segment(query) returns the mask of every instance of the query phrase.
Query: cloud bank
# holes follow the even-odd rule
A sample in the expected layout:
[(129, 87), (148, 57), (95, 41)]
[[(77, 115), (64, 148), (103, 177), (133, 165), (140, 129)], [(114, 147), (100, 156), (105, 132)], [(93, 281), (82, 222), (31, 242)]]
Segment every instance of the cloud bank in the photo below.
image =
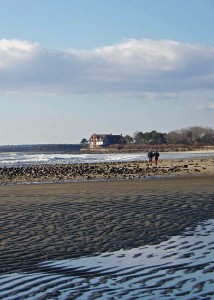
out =
[(59, 94), (63, 93), (72, 94), (115, 94), (136, 96), (143, 95), (152, 95), (165, 94), (172, 95), (184, 92), (190, 92), (214, 90), (214, 48), (182, 43), (177, 41), (167, 40), (157, 41), (145, 39), (141, 40), (128, 40), (118, 44), (94, 49), (87, 51), (72, 49), (57, 50), (45, 48), (38, 44), (20, 40), (6, 40), (0, 40), (0, 91), (13, 93), (17, 92), (26, 93), (48, 93)]

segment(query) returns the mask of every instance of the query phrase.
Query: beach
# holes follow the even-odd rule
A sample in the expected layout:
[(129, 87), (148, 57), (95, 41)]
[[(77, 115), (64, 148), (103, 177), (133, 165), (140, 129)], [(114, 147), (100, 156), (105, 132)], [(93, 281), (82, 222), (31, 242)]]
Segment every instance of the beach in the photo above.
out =
[(26, 268), (31, 268), (41, 261), (79, 257), (92, 254), (131, 248), (149, 244), (153, 244), (180, 233), (188, 227), (196, 226), (200, 221), (214, 218), (214, 189), (213, 185), (214, 176), (199, 176), (160, 178), (151, 178), (139, 180), (105, 181), (27, 185), (0, 186), (0, 213), (1, 229), (0, 258), (0, 273), (7, 273), (13, 271), (22, 271)]
[[(18, 179), (1, 182), (0, 191), (0, 276), (15, 274), (38, 273), (38, 264), (69, 259), (80, 259), (86, 257), (123, 250), (129, 250), (143, 246), (156, 245), (182, 234), (187, 230), (192, 230), (201, 223), (214, 219), (214, 157), (210, 158), (204, 158), (160, 161), (157, 167), (153, 166), (148, 166), (147, 162), (99, 164), (98, 170), (107, 166), (116, 170), (126, 168), (126, 175), (122, 178), (117, 176), (108, 178), (101, 176), (91, 180), (81, 176), (70, 181), (56, 179), (49, 176), (40, 178), (33, 183), (29, 180)], [(132, 172), (127, 172), (136, 168), (145, 170), (149, 172), (134, 176)], [(93, 165), (86, 164), (86, 169), (95, 170)], [(71, 299), (76, 299), (71, 292)], [(26, 299), (41, 299), (30, 297)], [(187, 257), (192, 254), (188, 252)], [(55, 166), (55, 170), (60, 166)], [(8, 277), (3, 277), (0, 281)]]

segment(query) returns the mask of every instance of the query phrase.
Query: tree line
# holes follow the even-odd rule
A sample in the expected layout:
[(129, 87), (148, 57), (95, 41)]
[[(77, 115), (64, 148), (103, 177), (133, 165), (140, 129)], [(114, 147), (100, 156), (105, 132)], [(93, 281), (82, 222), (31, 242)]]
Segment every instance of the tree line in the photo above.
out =
[(136, 132), (132, 137), (128, 135), (123, 137), (122, 143), (127, 144), (127, 143), (146, 144), (154, 144), (158, 145), (165, 144), (176, 144), (192, 146), (209, 145), (214, 145), (214, 129), (210, 128), (204, 128), (197, 126), (178, 130), (171, 131), (167, 133), (158, 132), (154, 130), (150, 132)]

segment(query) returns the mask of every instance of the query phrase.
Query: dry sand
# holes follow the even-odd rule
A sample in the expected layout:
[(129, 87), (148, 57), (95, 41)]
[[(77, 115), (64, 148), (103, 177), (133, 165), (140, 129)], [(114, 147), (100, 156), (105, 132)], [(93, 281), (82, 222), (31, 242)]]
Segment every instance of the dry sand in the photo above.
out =
[[(48, 184), (0, 186), (0, 274), (7, 273), (34, 270), (38, 262), (54, 259), (61, 259), (79, 257), (107, 251), (113, 251), (121, 249), (128, 249), (148, 244), (153, 244), (165, 240), (174, 235), (179, 234), (188, 227), (196, 226), (200, 221), (214, 218), (214, 176), (211, 171), (208, 175), (170, 177), (154, 178), (149, 176), (145, 179), (104, 181), (95, 181)], [(168, 166), (174, 162), (169, 162), (162, 162)], [(200, 165), (200, 171), (204, 169)], [(179, 163), (183, 165), (185, 161)]]

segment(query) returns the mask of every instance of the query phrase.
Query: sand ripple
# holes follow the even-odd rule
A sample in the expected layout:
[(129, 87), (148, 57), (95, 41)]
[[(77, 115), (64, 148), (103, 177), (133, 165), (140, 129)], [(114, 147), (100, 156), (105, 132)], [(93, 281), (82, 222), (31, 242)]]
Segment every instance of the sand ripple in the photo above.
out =
[(0, 277), (0, 298), (11, 300), (30, 299), (34, 300), (49, 299), (138, 299), (172, 299), (192, 300), (201, 299), (210, 300), (214, 298), (214, 292), (213, 288), (214, 284), (213, 274), (214, 268), (214, 220), (210, 220), (198, 226), (195, 230), (187, 230), (182, 236), (175, 236), (164, 242), (157, 245), (140, 247), (126, 251), (122, 250), (114, 252), (108, 252), (100, 255), (69, 260), (51, 261), (39, 264), (36, 268), (30, 271), (19, 274), (13, 274), (5, 275)]

